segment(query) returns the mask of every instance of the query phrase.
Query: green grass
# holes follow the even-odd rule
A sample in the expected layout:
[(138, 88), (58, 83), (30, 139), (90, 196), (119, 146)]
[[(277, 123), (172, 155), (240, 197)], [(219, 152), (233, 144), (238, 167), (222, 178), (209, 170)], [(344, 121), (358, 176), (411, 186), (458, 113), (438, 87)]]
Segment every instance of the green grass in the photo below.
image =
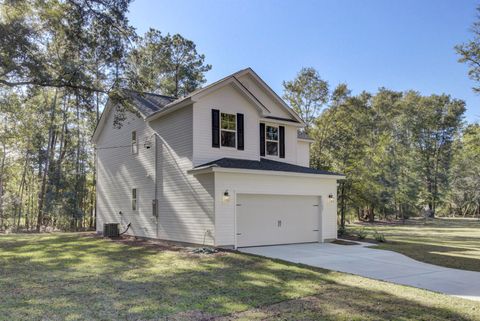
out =
[(84, 234), (55, 233), (39, 235), (14, 235), (0, 236), (0, 320), (168, 320), (214, 320), (439, 320), (480, 320), (480, 303), (447, 296), (423, 290), (376, 281), (356, 276), (317, 269), (236, 253), (218, 253), (214, 255), (196, 255), (184, 250), (168, 250), (147, 246), (135, 246), (88, 236)]
[(352, 224), (347, 227), (348, 232), (353, 233), (363, 228), (369, 233), (368, 238), (373, 238), (374, 230), (385, 235), (387, 242), (378, 245), (376, 248), (395, 251), (406, 255), (414, 259), (425, 262), (442, 266), (460, 269), (476, 271), (480, 271), (480, 220), (476, 219), (457, 219), (431, 219), (425, 222), (423, 219), (411, 220), (407, 220), (405, 225), (400, 223), (394, 224)]

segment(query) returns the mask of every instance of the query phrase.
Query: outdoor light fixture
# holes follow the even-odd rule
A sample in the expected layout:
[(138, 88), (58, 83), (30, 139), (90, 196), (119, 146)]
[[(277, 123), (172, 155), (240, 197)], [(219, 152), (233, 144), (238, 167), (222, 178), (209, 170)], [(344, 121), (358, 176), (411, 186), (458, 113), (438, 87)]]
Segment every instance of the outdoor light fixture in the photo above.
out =
[(223, 195), (223, 200), (226, 204), (227, 203), (230, 201), (230, 195), (228, 190), (225, 190), (224, 194)]
[(334, 203), (335, 199), (334, 195), (331, 193), (328, 195), (328, 198), (330, 203)]
[(151, 142), (149, 138), (148, 137), (145, 141), (144, 145), (145, 149), (150, 149), (151, 147)]

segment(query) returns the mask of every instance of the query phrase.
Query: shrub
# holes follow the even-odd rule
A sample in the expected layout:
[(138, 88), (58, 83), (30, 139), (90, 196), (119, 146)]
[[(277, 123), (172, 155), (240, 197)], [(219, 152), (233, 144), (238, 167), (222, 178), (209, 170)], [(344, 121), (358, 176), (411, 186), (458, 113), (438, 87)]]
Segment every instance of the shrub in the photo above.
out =
[(386, 242), (386, 241), (385, 237), (383, 233), (378, 233), (376, 230), (373, 235), (375, 240), (379, 242)]
[(347, 235), (347, 231), (345, 227), (341, 227), (341, 225), (338, 229), (338, 236), (342, 236)]
[(368, 234), (366, 229), (364, 228), (363, 228), (357, 231), (357, 237), (360, 239), (364, 239), (366, 238)]

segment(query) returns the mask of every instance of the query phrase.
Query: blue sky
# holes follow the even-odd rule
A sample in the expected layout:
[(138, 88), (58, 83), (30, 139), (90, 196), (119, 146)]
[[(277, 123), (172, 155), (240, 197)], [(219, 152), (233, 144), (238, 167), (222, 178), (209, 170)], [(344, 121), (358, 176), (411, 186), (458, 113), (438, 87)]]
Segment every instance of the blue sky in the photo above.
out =
[(329, 82), (332, 88), (343, 81), (356, 93), (366, 90), (374, 93), (380, 86), (395, 90), (415, 89), (424, 94), (445, 93), (466, 101), (467, 107), (466, 119), (471, 122), (480, 122), (480, 97), (472, 92), (473, 82), (468, 79), (466, 66), (457, 62), (454, 46), (471, 38), (470, 27), (476, 16), (475, 8), (480, 1), (459, 0), (364, 0), (281, 1), (266, 0), (170, 1), (135, 0), (131, 6), (129, 17), (132, 24), (141, 35), (151, 26), (165, 33), (179, 33), (195, 42), (199, 52), (206, 54), (206, 61), (214, 66), (206, 76), (209, 83), (240, 69), (251, 67), (278, 93), (282, 95), (282, 81), (293, 79), (302, 66), (311, 66), (317, 69), (323, 78)]

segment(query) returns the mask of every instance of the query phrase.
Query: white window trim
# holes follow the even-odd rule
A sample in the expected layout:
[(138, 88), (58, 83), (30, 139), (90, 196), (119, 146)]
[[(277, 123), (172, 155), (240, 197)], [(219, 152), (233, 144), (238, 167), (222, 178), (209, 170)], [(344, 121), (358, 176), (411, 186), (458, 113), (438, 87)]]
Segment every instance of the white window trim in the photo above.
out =
[[(235, 113), (224, 112), (220, 111), (220, 143), (219, 141), (220, 148), (237, 149), (237, 143), (238, 145), (237, 136), (237, 114)], [(235, 118), (234, 122), (235, 126), (235, 130), (227, 129), (222, 129), (222, 114), (231, 115), (233, 115)], [(222, 131), (231, 132), (233, 132), (235, 135), (235, 146), (224, 146), (222, 143)]]
[[(131, 193), (131, 208), (134, 212), (138, 211), (138, 188), (132, 188)], [(133, 192), (135, 189), (135, 199), (133, 196)], [(134, 205), (135, 203), (135, 207), (134, 209)]]
[[(265, 156), (269, 158), (272, 158), (279, 159), (280, 152), (279, 147), (280, 149), (280, 132), (279, 125), (271, 124), (265, 124)], [(277, 129), (277, 140), (272, 140), (267, 138), (267, 127), (273, 127)], [(268, 153), (267, 142), (273, 142), (277, 143), (277, 154), (275, 155), (269, 155)]]
[[(138, 134), (136, 130), (133, 130), (131, 133), (131, 154), (133, 155), (137, 155), (139, 150), (138, 145)], [(135, 142), (133, 139), (133, 133), (135, 133)]]

